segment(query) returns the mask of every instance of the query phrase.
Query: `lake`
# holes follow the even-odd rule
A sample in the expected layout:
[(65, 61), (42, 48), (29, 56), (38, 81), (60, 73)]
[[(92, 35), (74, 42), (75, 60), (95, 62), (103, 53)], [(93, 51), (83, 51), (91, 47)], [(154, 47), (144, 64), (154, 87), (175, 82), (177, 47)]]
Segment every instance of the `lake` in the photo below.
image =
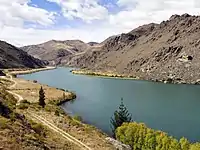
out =
[(110, 119), (114, 112), (120, 104), (122, 98), (124, 99), (124, 103), (133, 117), (134, 121), (145, 123), (147, 126), (157, 130), (162, 130), (175, 137), (179, 138), (183, 136), (194, 142), (200, 140), (200, 86), (194, 85), (178, 85), (158, 83), (145, 81), (116, 79), (95, 77), (80, 75), (75, 75), (70, 72), (71, 68), (57, 68), (59, 69), (45, 71), (24, 75), (19, 75), (18, 77), (30, 80), (36, 80), (41, 83), (75, 92), (78, 98), (74, 101), (63, 104), (62, 107), (68, 114), (81, 116), (84, 121), (97, 127), (108, 134), (111, 134), (110, 123)]

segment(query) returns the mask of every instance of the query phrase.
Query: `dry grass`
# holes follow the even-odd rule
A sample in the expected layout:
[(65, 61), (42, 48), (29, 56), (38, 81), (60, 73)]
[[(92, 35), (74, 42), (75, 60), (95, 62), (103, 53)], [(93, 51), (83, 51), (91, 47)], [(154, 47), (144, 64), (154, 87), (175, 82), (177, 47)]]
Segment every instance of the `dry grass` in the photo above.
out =
[(3, 86), (8, 87), (13, 84), (12, 82), (6, 79), (2, 78), (0, 78), (0, 86)]
[[(70, 134), (90, 147), (95, 150), (114, 150), (113, 146), (106, 141), (105, 139), (107, 136), (102, 133), (97, 129), (88, 125), (83, 124), (75, 120), (63, 113), (59, 106), (55, 105), (59, 98), (63, 97), (63, 93), (65, 93), (65, 98), (69, 99), (71, 99), (67, 97), (71, 97), (71, 93), (69, 92), (65, 92), (61, 90), (37, 83), (33, 83), (33, 81), (27, 81), (23, 79), (15, 78), (12, 79), (17, 82), (16, 86), (12, 88), (11, 91), (20, 95), (29, 102), (32, 103), (25, 109), (17, 109), (18, 113), (22, 114), (27, 115), (27, 111), (32, 112), (41, 116), (54, 124), (63, 130)], [(48, 130), (48, 132), (45, 139), (45, 143), (46, 143), (50, 144), (48, 145), (50, 149), (61, 149), (78, 150), (77, 146), (74, 145), (64, 139), (62, 139), (59, 135)], [(39, 95), (39, 90), (41, 86), (42, 86), (45, 92), (47, 106), (46, 104), (45, 109), (43, 109), (37, 104)], [(6, 137), (4, 133), (3, 136), (0, 133), (0, 138), (5, 136)], [(20, 145), (15, 145), (15, 147), (19, 146), (21, 149)], [(10, 139), (7, 141), (11, 141)], [(31, 119), (30, 117), (29, 120)]]
[[(76, 120), (75, 120), (69, 116), (60, 114), (59, 116), (55, 115), (55, 113), (51, 111), (49, 112), (46, 111), (41, 109), (36, 111), (33, 109), (35, 108), (29, 108), (27, 111), (35, 111), (35, 115), (36, 114), (40, 116), (42, 116), (47, 120), (54, 124), (63, 130), (70, 134), (84, 143), (91, 148), (95, 150), (114, 150), (115, 148), (109, 143), (104, 139), (107, 137), (107, 136), (94, 127), (93, 127), (89, 125), (83, 124), (80, 122)], [(53, 110), (52, 108), (51, 110)]]
[(17, 100), (10, 94), (4, 90), (3, 90), (1, 86), (0, 87), (0, 108), (5, 108), (1, 110), (0, 111), (0, 149), (7, 150), (22, 150), (20, 149), (27, 150), (42, 150), (46, 149), (59, 150), (79, 150), (80, 148), (76, 145), (65, 139), (55, 132), (49, 130), (44, 126), (34, 121), (32, 121), (32, 118), (28, 118), (28, 120), (21, 114), (26, 114), (24, 110), (16, 110), (15, 107)]
[(66, 98), (70, 96), (71, 93), (62, 91), (63, 90), (58, 90), (58, 89), (37, 83), (33, 83), (32, 81), (23, 80), (25, 79), (14, 78), (13, 81), (14, 79), (17, 83), (16, 85), (12, 90), (12, 91), (20, 95), (25, 99), (32, 103), (38, 102), (39, 95), (39, 91), (41, 87), (42, 86), (45, 92), (46, 99), (47, 103), (49, 101), (58, 99), (63, 97), (63, 94), (65, 94)]

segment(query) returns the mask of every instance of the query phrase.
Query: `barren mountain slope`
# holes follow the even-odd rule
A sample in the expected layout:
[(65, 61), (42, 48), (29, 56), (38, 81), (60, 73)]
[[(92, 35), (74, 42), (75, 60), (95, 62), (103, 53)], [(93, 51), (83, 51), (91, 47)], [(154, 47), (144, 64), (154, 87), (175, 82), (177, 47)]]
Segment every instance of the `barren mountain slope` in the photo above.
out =
[(68, 58), (69, 57), (79, 53), (81, 53), (88, 50), (94, 43), (91, 46), (90, 42), (89, 44), (87, 44), (79, 40), (74, 40), (60, 41), (53, 40), (37, 45), (32, 45), (23, 47), (21, 48), (29, 54), (37, 58), (39, 58), (43, 60), (48, 60), (51, 64), (55, 64), (58, 65), (62, 63), (62, 60), (67, 60)]
[(35, 68), (42, 67), (48, 63), (44, 61), (42, 61), (31, 56), (27, 54), (27, 53), (20, 49), (5, 42), (1, 41), (0, 42), (0, 68), (24, 68), (22, 67)]
[(101, 43), (97, 46), (98, 48), (88, 51), (84, 54), (77, 57), (68, 62), (67, 65), (74, 66), (82, 68), (87, 68), (93, 70), (106, 71), (110, 71), (133, 76), (138, 76), (142, 79), (164, 80), (168, 80), (181, 81), (189, 83), (194, 83), (200, 79), (200, 16), (192, 16), (185, 14), (180, 16), (178, 15), (173, 15), (169, 20), (161, 22), (160, 24), (153, 24), (153, 23), (139, 27), (126, 34), (122, 34), (117, 36), (114, 36)]

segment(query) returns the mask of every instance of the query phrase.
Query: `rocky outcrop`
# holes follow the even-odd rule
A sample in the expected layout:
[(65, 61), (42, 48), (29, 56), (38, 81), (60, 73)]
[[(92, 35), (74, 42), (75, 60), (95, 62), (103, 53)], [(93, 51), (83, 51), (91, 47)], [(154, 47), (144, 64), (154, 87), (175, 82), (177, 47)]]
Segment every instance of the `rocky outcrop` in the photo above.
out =
[(0, 68), (22, 68), (26, 67), (31, 68), (37, 68), (42, 67), (48, 64), (47, 62), (37, 59), (32, 56), (28, 55), (27, 53), (20, 49), (3, 41), (0, 41)]
[(131, 147), (128, 145), (126, 145), (112, 138), (108, 137), (107, 139), (106, 137), (106, 141), (107, 141), (113, 145), (117, 150), (131, 150)]

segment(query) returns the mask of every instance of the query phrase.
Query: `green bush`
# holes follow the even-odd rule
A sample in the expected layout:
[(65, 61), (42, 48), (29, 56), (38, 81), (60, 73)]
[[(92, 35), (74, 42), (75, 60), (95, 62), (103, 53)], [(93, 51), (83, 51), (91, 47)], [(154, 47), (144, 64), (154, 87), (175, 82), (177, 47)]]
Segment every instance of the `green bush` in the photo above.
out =
[(79, 121), (75, 120), (71, 119), (73, 120), (70, 120), (70, 125), (75, 126), (79, 126), (77, 127), (81, 126), (81, 123)]
[(188, 140), (184, 138), (181, 138), (180, 141), (179, 141), (172, 137), (161, 131), (156, 131), (147, 127), (145, 124), (138, 124), (134, 122), (130, 123), (124, 123), (122, 126), (117, 128), (116, 133), (116, 138), (120, 141), (125, 144), (130, 145), (133, 150), (191, 150), (196, 150), (200, 148), (200, 144), (196, 143), (197, 144), (190, 144)]
[(1, 117), (0, 118), (0, 129), (6, 129), (8, 126), (8, 122), (9, 120), (5, 118)]
[(30, 102), (24, 99), (25, 100), (20, 101), (20, 103), (29, 104), (30, 104)]
[(13, 112), (9, 114), (10, 119), (13, 123), (16, 119), (16, 114)]
[(56, 116), (59, 116), (60, 114), (58, 110), (56, 110), (55, 113)]
[(78, 121), (82, 122), (83, 120), (81, 116), (77, 115), (76, 114), (73, 118)]
[(45, 131), (46, 133), (46, 129), (45, 128), (42, 124), (38, 123), (32, 122), (31, 126), (36, 133), (41, 136), (46, 136)]
[(25, 109), (28, 109), (29, 105), (30, 104), (24, 103), (19, 103), (21, 104), (16, 107), (23, 110)]
[(200, 150), (200, 143), (196, 143), (192, 145), (191, 144), (190, 150)]

